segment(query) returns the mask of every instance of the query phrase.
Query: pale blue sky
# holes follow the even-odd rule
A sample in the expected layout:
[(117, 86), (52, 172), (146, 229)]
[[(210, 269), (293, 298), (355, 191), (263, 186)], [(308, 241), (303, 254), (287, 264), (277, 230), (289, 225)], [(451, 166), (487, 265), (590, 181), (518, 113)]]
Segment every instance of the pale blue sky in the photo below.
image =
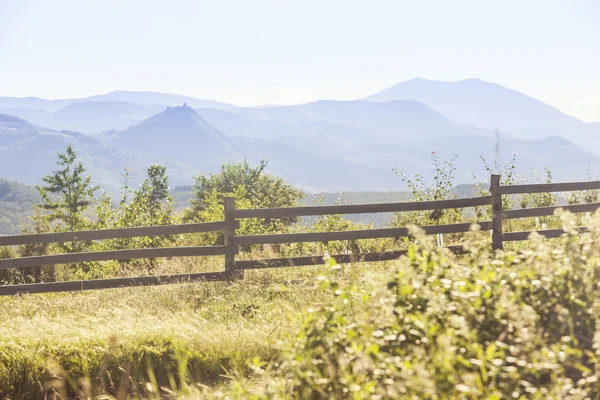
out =
[(0, 0), (0, 96), (35, 96), (49, 98), (81, 97), (120, 89), (170, 92), (246, 105), (299, 103), (319, 99), (350, 99), (360, 97), (416, 76), (440, 80), (454, 80), (475, 77), (508, 86), (538, 98), (584, 120), (600, 121), (600, 0), (510, 0), (496, 1), (476, 0), (400, 1), (305, 0), (297, 1), (271, 0), (158, 1), (152, 0)]

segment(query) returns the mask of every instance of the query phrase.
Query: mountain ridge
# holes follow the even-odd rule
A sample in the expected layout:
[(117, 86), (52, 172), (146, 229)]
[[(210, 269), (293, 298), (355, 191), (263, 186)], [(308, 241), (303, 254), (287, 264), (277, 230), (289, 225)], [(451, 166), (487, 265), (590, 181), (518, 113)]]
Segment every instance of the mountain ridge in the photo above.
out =
[[(0, 167), (6, 159), (25, 170), (34, 169), (26, 178), (31, 181), (39, 171), (26, 163), (27, 159), (43, 160), (47, 168), (55, 151), (63, 151), (67, 143), (73, 141), (82, 147), (82, 157), (95, 173), (102, 174), (104, 180), (115, 186), (124, 164), (132, 163), (141, 177), (144, 163), (157, 162), (171, 166), (175, 182), (189, 182), (194, 175), (218, 172), (222, 164), (246, 159), (257, 164), (262, 157), (270, 160), (269, 171), (305, 188), (316, 190), (397, 190), (401, 184), (391, 171), (395, 166), (409, 174), (418, 173), (429, 179), (432, 172), (430, 152), (437, 151), (441, 160), (460, 154), (457, 175), (459, 182), (469, 182), (471, 174), (482, 168), (479, 156), (484, 155), (487, 160), (507, 161), (517, 153), (519, 172), (554, 164), (556, 177), (568, 179), (575, 171), (583, 172), (588, 161), (596, 167), (600, 162), (594, 151), (595, 129), (600, 128), (600, 123), (589, 124), (576, 120), (575, 127), (582, 126), (590, 130), (583, 133), (566, 131), (559, 125), (540, 134), (537, 122), (547, 111), (567, 124), (573, 123), (573, 118), (564, 118), (558, 110), (510, 89), (474, 78), (453, 82), (440, 82), (418, 78), (407, 82), (416, 90), (425, 86), (442, 97), (437, 100), (464, 111), (466, 104), (477, 103), (469, 113), (480, 117), (477, 106), (497, 114), (508, 113), (516, 118), (511, 123), (528, 127), (534, 132), (485, 129), (470, 120), (463, 123), (457, 122), (430, 104), (415, 99), (394, 99), (387, 101), (349, 100), (323, 100), (296, 105), (261, 107), (238, 107), (227, 109), (197, 107), (192, 104), (150, 105), (124, 101), (132, 92), (118, 91), (94, 97), (89, 101), (69, 104), (52, 113), (38, 112), (26, 109), (10, 109), (36, 120), (0, 118)], [(542, 113), (531, 119), (521, 120), (526, 112), (514, 113), (515, 101), (504, 107), (513, 95), (525, 102), (524, 109), (541, 107)], [(151, 95), (166, 95), (153, 92), (135, 92), (151, 102)], [(417, 90), (420, 96), (432, 96), (427, 90)], [(51, 121), (53, 115), (55, 121), (48, 127), (38, 121)], [(581, 146), (583, 139), (593, 144)], [(478, 99), (487, 96), (487, 103)]]
[(475, 78), (470, 78), (457, 81), (438, 81), (421, 78), (415, 78), (389, 87), (359, 99), (367, 101), (384, 102), (395, 100), (410, 100), (423, 102), (452, 120), (462, 124), (471, 124), (484, 129), (499, 129), (508, 133), (536, 139), (549, 134), (557, 134), (567, 137), (584, 131), (589, 127), (587, 123), (565, 113), (558, 109), (531, 96), (507, 87)]

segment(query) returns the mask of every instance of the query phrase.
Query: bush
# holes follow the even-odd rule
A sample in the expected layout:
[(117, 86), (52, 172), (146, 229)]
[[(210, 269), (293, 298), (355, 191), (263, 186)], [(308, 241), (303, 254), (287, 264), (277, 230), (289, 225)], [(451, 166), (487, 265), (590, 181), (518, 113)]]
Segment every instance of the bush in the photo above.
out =
[[(600, 274), (600, 248), (595, 245), (600, 239), (600, 214), (588, 223), (591, 231), (578, 238), (574, 232), (556, 248), (538, 237), (532, 237), (532, 250), (517, 253), (500, 253), (494, 257), (489, 256), (489, 244), (473, 232), (466, 247), (470, 254), (459, 258), (443, 249), (435, 248), (427, 239), (415, 234), (421, 245), (412, 244), (407, 257), (400, 260), (392, 276), (368, 276), (346, 287), (331, 276), (321, 277), (322, 289), (337, 297), (340, 301), (316, 307), (300, 318), (300, 328), (297, 334), (277, 343), (282, 353), (279, 361), (266, 366), (256, 359), (252, 365), (263, 377), (264, 385), (250, 389), (239, 385), (240, 397), (311, 398), (419, 398), (428, 399), (451, 398), (540, 398), (596, 398), (600, 392), (597, 371), (600, 338), (596, 336), (600, 301), (598, 278)], [(566, 214), (562, 217), (566, 229), (572, 232), (575, 222), (573, 217)]]

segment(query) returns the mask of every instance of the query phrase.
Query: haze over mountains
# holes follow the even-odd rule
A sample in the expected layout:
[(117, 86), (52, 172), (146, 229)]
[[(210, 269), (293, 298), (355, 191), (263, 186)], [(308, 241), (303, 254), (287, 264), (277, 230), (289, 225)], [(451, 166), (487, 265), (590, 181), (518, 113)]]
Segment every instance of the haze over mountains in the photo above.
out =
[(254, 163), (263, 158), (271, 161), (267, 170), (309, 190), (404, 190), (402, 182), (391, 170), (395, 167), (409, 174), (418, 173), (429, 177), (433, 172), (429, 152), (436, 151), (443, 160), (458, 154), (456, 177), (458, 182), (471, 182), (473, 173), (486, 177), (479, 155), (489, 160), (507, 161), (516, 153), (519, 171), (540, 170), (551, 164), (556, 179), (568, 180), (584, 176), (588, 168), (599, 169), (600, 123), (587, 123), (571, 117), (548, 105), (516, 91), (476, 79), (453, 82), (438, 82), (418, 78), (394, 86), (360, 100), (350, 101), (318, 101), (300, 105), (245, 108), (223, 103), (170, 94), (118, 91), (82, 99), (58, 100), (0, 97), (0, 163), (0, 176), (27, 183), (38, 183), (42, 176), (55, 169), (56, 151), (63, 151), (68, 143), (73, 144), (95, 180), (111, 188), (119, 187), (119, 177), (126, 166), (132, 168), (135, 182), (141, 180), (145, 169), (151, 162), (167, 165), (173, 185), (191, 183), (195, 174), (216, 172), (223, 163), (247, 159)]
[(430, 106), (457, 123), (474, 125), (486, 129), (497, 129), (514, 135), (522, 139), (532, 139), (555, 135), (573, 139), (575, 135), (588, 134), (593, 125), (576, 119), (545, 103), (517, 91), (495, 84), (473, 78), (454, 82), (446, 82), (415, 78), (415, 79), (401, 83), (364, 98), (363, 100), (378, 102), (386, 102), (394, 100), (409, 100), (421, 102)]

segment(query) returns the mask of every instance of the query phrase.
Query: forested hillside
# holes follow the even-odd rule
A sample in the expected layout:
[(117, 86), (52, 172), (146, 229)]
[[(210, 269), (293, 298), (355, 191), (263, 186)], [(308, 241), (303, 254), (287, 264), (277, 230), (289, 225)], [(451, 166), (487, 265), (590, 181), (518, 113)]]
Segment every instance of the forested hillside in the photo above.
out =
[(22, 226), (26, 223), (35, 203), (39, 198), (38, 194), (34, 187), (19, 183), (9, 181), (0, 177), (0, 235), (10, 234), (14, 234), (19, 232)]

